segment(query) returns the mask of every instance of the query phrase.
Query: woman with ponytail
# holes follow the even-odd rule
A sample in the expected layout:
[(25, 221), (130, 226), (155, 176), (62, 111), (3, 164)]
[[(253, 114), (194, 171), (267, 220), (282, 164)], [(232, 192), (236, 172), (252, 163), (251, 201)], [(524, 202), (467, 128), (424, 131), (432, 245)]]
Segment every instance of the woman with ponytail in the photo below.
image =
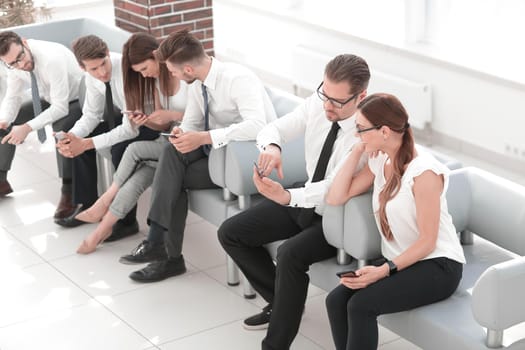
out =
[[(165, 65), (156, 58), (155, 53), (159, 46), (157, 39), (148, 33), (134, 33), (123, 46), (122, 65), (125, 98), (128, 111), (128, 116), (135, 127), (147, 127), (155, 130), (168, 132), (181, 121), (185, 110), (187, 97), (187, 84), (170, 74)], [(111, 235), (114, 225), (131, 211), (136, 210), (136, 204), (141, 194), (152, 184), (159, 155), (168, 141), (165, 136), (159, 136), (156, 140), (135, 142), (128, 146), (116, 171), (111, 185), (92, 206), (76, 216), (77, 220), (91, 223), (100, 222), (96, 228), (85, 238), (77, 250), (81, 254), (88, 254), (94, 252), (99, 244)], [(163, 242), (163, 237), (147, 238), (151, 241), (144, 241), (133, 251), (141, 253), (138, 257), (132, 253), (131, 258), (143, 260), (130, 263), (144, 262), (165, 256), (164, 244), (154, 244), (150, 242)]]
[[(342, 277), (339, 285), (327, 297), (326, 302), (333, 338), (337, 349), (376, 349), (378, 344), (377, 316), (411, 309), (448, 298), (456, 289), (460, 281), (465, 260), (462, 249), (449, 213), (445, 196), (448, 184), (448, 169), (431, 156), (416, 148), (407, 113), (398, 99), (390, 94), (373, 94), (364, 99), (358, 106), (356, 117), (356, 130), (362, 142), (354, 146), (346, 161), (337, 174), (326, 197), (326, 202), (333, 205), (343, 204), (352, 197), (365, 192), (373, 185), (373, 209), (382, 240), (382, 253), (386, 261), (378, 266), (365, 266), (357, 270), (355, 277)], [(354, 175), (359, 160), (364, 152), (370, 155), (368, 164)]]

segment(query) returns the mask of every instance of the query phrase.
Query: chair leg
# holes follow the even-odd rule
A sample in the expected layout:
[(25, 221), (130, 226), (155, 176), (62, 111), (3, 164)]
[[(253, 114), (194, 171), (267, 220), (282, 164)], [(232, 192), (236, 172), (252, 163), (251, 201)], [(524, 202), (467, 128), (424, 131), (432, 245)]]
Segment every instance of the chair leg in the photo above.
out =
[(369, 264), (368, 260), (363, 259), (359, 259), (358, 261), (357, 259), (357, 268), (359, 269)]
[(487, 329), (486, 345), (490, 348), (498, 348), (502, 347), (503, 339), (503, 330), (497, 330)]
[(235, 263), (231, 257), (227, 255), (227, 282), (229, 286), (235, 286), (239, 285), (240, 282), (239, 277), (239, 270)]
[(256, 294), (247, 278), (243, 275), (242, 274), (243, 288), (243, 293), (245, 298), (248, 299), (254, 299), (256, 296)]
[(342, 248), (338, 248), (340, 249), (337, 249), (337, 264), (340, 265), (346, 265), (350, 263), (352, 259), (350, 255), (348, 255)]

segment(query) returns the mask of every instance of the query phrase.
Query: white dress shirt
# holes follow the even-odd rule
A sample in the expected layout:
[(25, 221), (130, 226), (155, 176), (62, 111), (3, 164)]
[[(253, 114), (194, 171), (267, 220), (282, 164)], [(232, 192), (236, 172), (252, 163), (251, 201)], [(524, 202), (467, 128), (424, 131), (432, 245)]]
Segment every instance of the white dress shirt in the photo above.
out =
[[(207, 87), (209, 106), (209, 125), (213, 148), (220, 148), (232, 141), (254, 140), (257, 134), (267, 123), (276, 119), (276, 115), (270, 99), (258, 77), (245, 67), (232, 63), (223, 63), (212, 57), (211, 68), (203, 83)], [(187, 108), (181, 125), (182, 131), (204, 131), (204, 102), (202, 92), (202, 85), (201, 81), (196, 81), (189, 86)]]
[[(34, 69), (40, 96), (50, 104), (48, 108), (27, 123), (34, 131), (66, 116), (69, 112), (69, 102), (78, 99), (79, 85), (83, 72), (79, 67), (73, 53), (63, 45), (58, 43), (28, 39), (27, 45), (31, 51), (35, 65)], [(10, 124), (16, 119), (21, 105), (27, 95), (25, 91), (31, 87), (31, 80), (29, 72), (17, 69), (8, 70), (6, 94), (0, 107), (0, 121), (4, 121)]]
[[(88, 73), (85, 73), (85, 78), (86, 94), (83, 109), (83, 114), (70, 131), (77, 136), (83, 138), (89, 135), (103, 120), (103, 116), (105, 108), (105, 94), (106, 88), (105, 83), (95, 78)], [(138, 134), (138, 130), (132, 126), (128, 118), (124, 115), (121, 124), (103, 134), (97, 135), (92, 138), (95, 148), (98, 149), (109, 147), (117, 143), (136, 137)], [(125, 105), (123, 78), (121, 60), (121, 53), (110, 52), (110, 58), (112, 66), (110, 83), (113, 101), (114, 105), (122, 110), (126, 110)]]
[[(257, 146), (261, 149), (272, 143), (282, 148), (283, 144), (304, 135), (306, 168), (308, 179), (304, 187), (288, 189), (292, 198), (288, 206), (308, 208), (314, 207), (317, 214), (322, 215), (324, 210), (324, 201), (325, 195), (337, 171), (342, 165), (354, 144), (360, 141), (355, 135), (355, 117), (353, 116), (338, 122), (340, 128), (327, 166), (325, 179), (316, 183), (311, 182), (321, 151), (332, 124), (326, 117), (322, 102), (315, 93), (314, 93), (292, 112), (267, 125), (257, 136)], [(366, 157), (362, 157), (357, 169), (362, 168), (366, 161)]]

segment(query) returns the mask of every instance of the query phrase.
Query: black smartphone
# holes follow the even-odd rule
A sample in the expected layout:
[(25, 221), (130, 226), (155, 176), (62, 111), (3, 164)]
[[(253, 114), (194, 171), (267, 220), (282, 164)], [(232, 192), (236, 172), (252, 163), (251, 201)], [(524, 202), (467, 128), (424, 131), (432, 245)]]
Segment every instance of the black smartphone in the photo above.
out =
[(347, 270), (349, 271), (345, 271), (337, 272), (336, 274), (339, 278), (348, 277), (358, 277), (355, 271), (353, 270)]
[(160, 135), (167, 137), (176, 138), (177, 138), (177, 135), (173, 135), (175, 134), (161, 132)]
[(263, 177), (263, 173), (259, 167), (258, 166), (257, 162), (254, 161), (253, 163), (256, 168), (257, 172), (259, 176), (260, 177), (262, 178)]

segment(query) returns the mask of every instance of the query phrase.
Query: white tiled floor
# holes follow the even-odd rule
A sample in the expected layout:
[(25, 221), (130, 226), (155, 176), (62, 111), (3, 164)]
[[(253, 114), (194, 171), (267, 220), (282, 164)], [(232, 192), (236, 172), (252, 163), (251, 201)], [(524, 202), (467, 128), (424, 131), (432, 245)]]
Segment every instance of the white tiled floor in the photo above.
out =
[[(72, 229), (64, 229), (55, 225), (52, 218), (59, 191), (53, 147), (50, 141), (41, 147), (31, 134), (30, 139), (19, 148), (9, 179), (16, 192), (0, 201), (0, 271), (3, 281), (0, 290), (0, 349), (112, 349), (258, 349), (265, 332), (242, 330), (241, 321), (259, 310), (264, 304), (262, 299), (247, 300), (242, 297), (241, 287), (228, 287), (225, 282), (225, 258), (216, 238), (216, 228), (194, 215), (189, 214), (184, 250), (188, 270), (186, 274), (154, 284), (137, 284), (126, 276), (138, 267), (118, 263), (119, 256), (130, 251), (142, 238), (147, 228), (145, 222), (149, 193), (144, 194), (139, 206), (140, 234), (117, 242), (105, 244), (93, 254), (84, 257), (74, 253), (83, 236), (94, 226), (85, 225)], [(293, 349), (333, 349), (324, 303), (326, 292), (311, 285), (300, 332), (293, 345)], [(380, 327), (380, 349), (385, 350), (417, 348), (387, 330)], [(524, 184), (525, 178), (485, 165), (480, 161), (452, 153), (466, 165), (475, 164)]]

